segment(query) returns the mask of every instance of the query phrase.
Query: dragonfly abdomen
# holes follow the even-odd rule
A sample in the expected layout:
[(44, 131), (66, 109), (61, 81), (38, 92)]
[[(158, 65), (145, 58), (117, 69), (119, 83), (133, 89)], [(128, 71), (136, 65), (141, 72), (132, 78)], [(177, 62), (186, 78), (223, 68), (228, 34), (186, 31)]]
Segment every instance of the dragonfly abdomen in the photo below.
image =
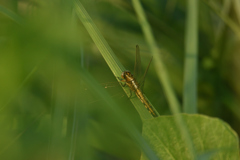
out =
[(157, 117), (157, 115), (155, 111), (154, 111), (152, 106), (150, 104), (146, 99), (142, 93), (143, 92), (139, 89), (137, 90), (135, 91), (137, 92), (135, 92), (138, 97), (144, 105), (148, 111), (152, 114), (153, 117)]

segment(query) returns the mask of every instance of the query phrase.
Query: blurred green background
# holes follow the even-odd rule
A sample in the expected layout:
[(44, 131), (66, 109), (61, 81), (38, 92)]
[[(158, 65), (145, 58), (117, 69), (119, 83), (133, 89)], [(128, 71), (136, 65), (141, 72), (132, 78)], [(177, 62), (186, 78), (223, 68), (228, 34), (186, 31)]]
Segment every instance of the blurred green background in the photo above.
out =
[[(119, 117), (126, 117), (137, 127), (137, 131), (141, 133), (141, 121), (138, 114), (119, 85), (87, 32), (73, 11), (72, 1), (62, 0), (43, 1), (31, 0), (1, 0), (0, 17), (0, 159), (7, 160), (38, 160), (92, 159), (116, 160), (125, 159), (139, 159), (141, 151), (138, 146), (124, 126)], [(240, 9), (237, 1), (225, 0), (215, 0), (209, 1), (199, 0), (199, 31), (198, 84), (198, 113), (220, 118), (227, 122), (239, 135), (240, 131), (239, 123), (240, 117), (239, 101), (240, 97), (240, 72), (239, 35)], [(142, 58), (142, 68), (146, 68), (151, 56), (150, 52), (135, 14), (131, 1), (119, 0), (81, 0), (83, 5), (119, 59), (126, 68), (133, 72), (135, 53), (135, 45), (139, 44)], [(141, 0), (142, 4), (158, 44), (172, 84), (179, 101), (182, 102), (184, 57), (184, 36), (186, 25), (186, 0)], [(155, 72), (154, 67), (150, 67), (144, 86), (144, 92), (148, 98), (161, 115), (167, 115), (171, 114), (165, 94)], [(106, 92), (110, 94), (117, 106), (108, 107), (108, 102), (100, 97)], [(117, 107), (123, 112), (117, 113), (113, 107)], [(99, 87), (103, 88), (98, 93), (95, 88)], [(16, 16), (11, 16), (11, 12), (15, 12)], [(83, 68), (88, 71), (87, 76)]]

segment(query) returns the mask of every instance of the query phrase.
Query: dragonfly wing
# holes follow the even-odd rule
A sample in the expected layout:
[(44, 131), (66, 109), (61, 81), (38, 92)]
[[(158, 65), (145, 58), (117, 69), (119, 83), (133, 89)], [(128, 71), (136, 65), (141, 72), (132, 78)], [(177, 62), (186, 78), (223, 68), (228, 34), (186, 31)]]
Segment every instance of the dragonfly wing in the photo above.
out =
[(143, 76), (139, 82), (140, 86), (140, 89), (143, 91), (144, 84), (146, 75), (148, 71), (150, 65), (153, 57), (152, 57), (148, 65), (146, 70), (145, 71), (144, 75)]
[(142, 71), (141, 67), (141, 63), (140, 50), (138, 45), (136, 45), (136, 56), (135, 61), (134, 72), (134, 76), (138, 81), (140, 77), (138, 76), (141, 76), (141, 71)]

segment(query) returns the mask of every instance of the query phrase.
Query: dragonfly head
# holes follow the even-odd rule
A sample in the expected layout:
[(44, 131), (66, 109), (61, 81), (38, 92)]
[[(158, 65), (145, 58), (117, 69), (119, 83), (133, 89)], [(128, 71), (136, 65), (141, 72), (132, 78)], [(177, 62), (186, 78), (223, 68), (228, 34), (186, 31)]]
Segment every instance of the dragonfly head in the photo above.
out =
[(131, 72), (127, 70), (127, 71), (122, 72), (121, 77), (121, 78), (126, 79), (127, 75), (128, 77), (132, 77), (132, 76)]

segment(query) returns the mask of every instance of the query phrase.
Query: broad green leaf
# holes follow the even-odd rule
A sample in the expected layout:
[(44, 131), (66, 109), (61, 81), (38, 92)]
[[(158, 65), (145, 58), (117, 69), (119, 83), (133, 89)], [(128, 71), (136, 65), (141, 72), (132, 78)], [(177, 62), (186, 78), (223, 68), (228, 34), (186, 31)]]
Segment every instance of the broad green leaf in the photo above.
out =
[[(187, 125), (192, 140), (199, 159), (224, 160), (239, 160), (239, 153), (238, 138), (236, 134), (230, 127), (228, 124), (217, 118), (212, 118), (207, 116), (199, 115), (195, 114), (195, 115), (182, 114), (182, 116)], [(143, 135), (149, 142), (158, 157), (165, 160), (190, 160), (192, 159), (188, 149), (181, 136), (173, 116), (162, 116), (157, 118), (149, 120), (144, 122), (143, 129)], [(143, 160), (147, 159), (144, 154), (141, 158)]]

